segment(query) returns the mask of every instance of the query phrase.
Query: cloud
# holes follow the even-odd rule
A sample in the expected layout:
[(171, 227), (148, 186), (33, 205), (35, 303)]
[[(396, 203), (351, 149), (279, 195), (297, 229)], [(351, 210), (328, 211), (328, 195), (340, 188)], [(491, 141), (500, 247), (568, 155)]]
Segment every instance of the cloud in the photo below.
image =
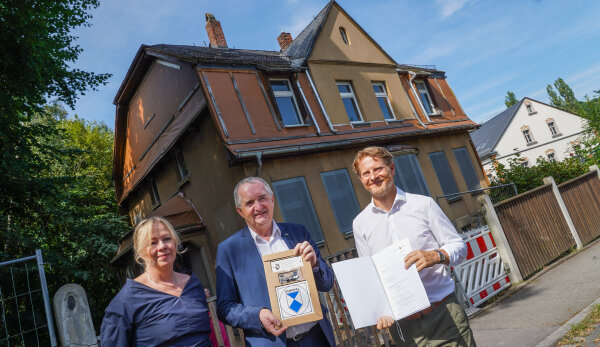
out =
[(462, 8), (469, 3), (473, 2), (475, 0), (436, 0), (435, 3), (439, 8), (440, 16), (443, 19), (451, 16)]

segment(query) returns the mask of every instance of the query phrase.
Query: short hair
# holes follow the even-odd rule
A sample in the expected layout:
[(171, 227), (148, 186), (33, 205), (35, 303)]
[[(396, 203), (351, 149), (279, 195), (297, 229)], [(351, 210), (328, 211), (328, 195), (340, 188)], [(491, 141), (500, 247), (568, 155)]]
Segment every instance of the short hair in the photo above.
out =
[(378, 146), (371, 146), (363, 149), (358, 152), (355, 157), (353, 163), (353, 170), (356, 174), (360, 176), (358, 169), (359, 162), (363, 160), (365, 157), (369, 157), (379, 159), (383, 161), (387, 166), (391, 166), (393, 158), (391, 154), (386, 148)]
[(248, 177), (243, 179), (237, 183), (234, 189), (234, 200), (236, 208), (241, 208), (241, 199), (239, 195), (238, 191), (241, 186), (246, 183), (251, 184), (259, 182), (263, 184), (265, 188), (265, 189), (271, 198), (273, 196), (273, 192), (270, 186), (266, 181), (259, 177)]
[(152, 231), (155, 223), (162, 223), (170, 233), (172, 238), (175, 243), (175, 248), (178, 254), (179, 252), (179, 246), (181, 242), (179, 237), (172, 224), (162, 217), (154, 216), (156, 217), (150, 217), (143, 220), (135, 227), (133, 238), (134, 260), (145, 267), (145, 258), (147, 255), (147, 248), (151, 242), (152, 236)]

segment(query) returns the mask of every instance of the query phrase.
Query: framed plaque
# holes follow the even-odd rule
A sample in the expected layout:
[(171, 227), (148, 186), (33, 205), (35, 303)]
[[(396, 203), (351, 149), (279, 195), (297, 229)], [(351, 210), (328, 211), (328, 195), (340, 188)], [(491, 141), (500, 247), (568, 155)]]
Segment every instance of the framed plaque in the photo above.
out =
[(323, 318), (317, 290), (312, 269), (310, 262), (303, 260), (301, 255), (295, 255), (294, 250), (289, 250), (263, 256), (263, 262), (269, 295), (273, 314), (281, 320), (282, 324), (288, 327), (304, 323), (321, 320)]

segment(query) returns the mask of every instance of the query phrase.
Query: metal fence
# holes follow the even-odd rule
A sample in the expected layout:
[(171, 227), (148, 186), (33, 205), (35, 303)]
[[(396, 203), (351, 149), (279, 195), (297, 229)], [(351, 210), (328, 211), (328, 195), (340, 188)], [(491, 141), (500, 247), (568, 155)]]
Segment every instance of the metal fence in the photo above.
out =
[(0, 346), (5, 347), (17, 346), (21, 347), (36, 346), (57, 346), (57, 343), (45, 275), (42, 254), (40, 250), (36, 250), (36, 255), (13, 260), (0, 263), (0, 307), (1, 311), (0, 330)]

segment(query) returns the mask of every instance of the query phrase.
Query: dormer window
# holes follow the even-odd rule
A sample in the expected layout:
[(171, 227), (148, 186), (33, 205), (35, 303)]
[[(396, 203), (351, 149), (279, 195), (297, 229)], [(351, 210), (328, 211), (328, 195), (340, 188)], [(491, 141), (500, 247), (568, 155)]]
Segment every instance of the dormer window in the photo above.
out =
[(271, 79), (270, 83), (283, 123), (286, 126), (302, 125), (303, 123), (300, 114), (298, 104), (289, 80), (287, 79)]
[(424, 82), (422, 81), (416, 81), (415, 84), (416, 86), (423, 106), (428, 115), (434, 115), (435, 113), (435, 107), (433, 103), (427, 88)]
[(339, 27), (340, 36), (341, 36), (343, 42), (347, 45), (351, 44), (349, 42), (349, 40), (346, 31), (344, 27)]

